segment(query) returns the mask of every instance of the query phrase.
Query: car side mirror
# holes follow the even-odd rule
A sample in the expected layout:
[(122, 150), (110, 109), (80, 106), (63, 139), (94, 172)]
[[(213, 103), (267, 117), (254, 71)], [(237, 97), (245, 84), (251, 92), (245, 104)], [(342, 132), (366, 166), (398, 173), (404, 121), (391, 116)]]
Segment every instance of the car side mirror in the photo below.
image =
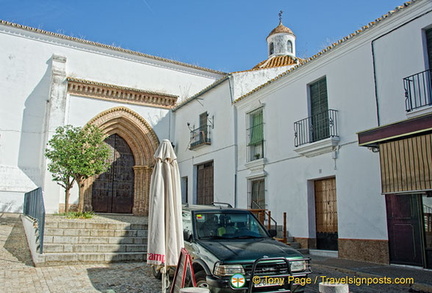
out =
[(190, 242), (191, 242), (192, 236), (192, 235), (191, 231), (187, 230), (183, 230), (183, 236), (185, 241)]
[(268, 231), (271, 237), (273, 237), (277, 236), (277, 230), (273, 229), (269, 229)]

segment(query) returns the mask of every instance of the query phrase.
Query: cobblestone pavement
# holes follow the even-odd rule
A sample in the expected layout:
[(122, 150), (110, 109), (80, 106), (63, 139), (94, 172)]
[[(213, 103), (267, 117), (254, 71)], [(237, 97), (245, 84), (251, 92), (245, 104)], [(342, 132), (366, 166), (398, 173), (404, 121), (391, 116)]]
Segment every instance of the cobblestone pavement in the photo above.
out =
[[(19, 214), (0, 213), (0, 293), (7, 293), (74, 293), (94, 292), (111, 293), (146, 293), (161, 292), (161, 282), (153, 278), (150, 267), (144, 263), (128, 263), (58, 266), (54, 267), (34, 267), (31, 259)], [(390, 276), (393, 281), (395, 277), (414, 277), (416, 282), (427, 284), (432, 282), (432, 271), (428, 271), (379, 265), (363, 264), (356, 262), (352, 262), (335, 259), (334, 260), (311, 256), (313, 273), (309, 276), (311, 284), (306, 286), (305, 293), (312, 293), (318, 292), (319, 283), (325, 278), (360, 278)], [(417, 286), (383, 284), (379, 285), (369, 285), (362, 284), (361, 286), (349, 285), (350, 292), (410, 292), (417, 293), (430, 292), (431, 285), (424, 290)]]
[(144, 263), (99, 264), (91, 265), (79, 265), (48, 267), (34, 267), (24, 234), (22, 225), (18, 214), (0, 214), (0, 293), (7, 293), (74, 293), (93, 292), (116, 293), (146, 293), (161, 292), (161, 283), (152, 276), (150, 267)]

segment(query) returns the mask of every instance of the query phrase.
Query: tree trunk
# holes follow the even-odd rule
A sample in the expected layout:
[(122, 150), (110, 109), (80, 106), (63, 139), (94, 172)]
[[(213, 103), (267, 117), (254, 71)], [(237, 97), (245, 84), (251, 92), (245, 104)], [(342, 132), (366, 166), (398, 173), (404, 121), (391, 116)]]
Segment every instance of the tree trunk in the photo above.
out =
[(70, 192), (70, 188), (65, 188), (65, 213), (68, 213), (69, 211), (69, 204)]
[(79, 189), (79, 197), (78, 212), (82, 213), (84, 210), (84, 180), (78, 179), (80, 180), (77, 180), (78, 185)]

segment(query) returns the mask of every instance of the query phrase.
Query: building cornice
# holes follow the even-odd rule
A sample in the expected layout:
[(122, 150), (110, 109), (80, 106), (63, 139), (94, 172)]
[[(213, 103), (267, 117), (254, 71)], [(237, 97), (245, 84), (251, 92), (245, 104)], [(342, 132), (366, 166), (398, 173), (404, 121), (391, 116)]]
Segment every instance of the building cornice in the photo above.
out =
[[(226, 74), (223, 72), (203, 67), (182, 62), (161, 57), (151, 55), (135, 51), (114, 46), (91, 41), (80, 38), (68, 36), (63, 34), (51, 32), (40, 29), (27, 26), (3, 20), (0, 19), (0, 25), (10, 28), (3, 30), (8, 33), (12, 33), (12, 29), (17, 29), (21, 31), (18, 35), (23, 36), (25, 32), (34, 33), (40, 35), (35, 39), (42, 40), (43, 36), (54, 38), (58, 40), (61, 40), (73, 42), (76, 44), (90, 45), (96, 51), (103, 51), (100, 49), (105, 49), (111, 51), (111, 53), (117, 52), (121, 54), (125, 54), (136, 58), (151, 60), (150, 62), (156, 64), (165, 64), (165, 66), (171, 64), (170, 66), (180, 68), (192, 70), (200, 75), (205, 76), (221, 75)], [(26, 34), (27, 38), (30, 34)], [(71, 47), (75, 48), (78, 46), (73, 46)]]
[(153, 92), (103, 83), (69, 77), (67, 78), (68, 86), (68, 94), (111, 101), (132, 104), (148, 106), (169, 109), (173, 108), (177, 102), (178, 96)]

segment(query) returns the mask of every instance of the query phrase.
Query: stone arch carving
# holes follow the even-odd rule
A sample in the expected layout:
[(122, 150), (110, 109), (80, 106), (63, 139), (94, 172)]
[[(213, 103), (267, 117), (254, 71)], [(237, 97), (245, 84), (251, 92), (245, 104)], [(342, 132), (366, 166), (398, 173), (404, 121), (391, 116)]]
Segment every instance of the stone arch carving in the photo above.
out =
[[(134, 215), (148, 215), (149, 192), (150, 186), (150, 179), (154, 162), (153, 156), (159, 144), (159, 139), (149, 123), (145, 119), (135, 112), (125, 107), (115, 107), (101, 113), (89, 121), (88, 123), (96, 126), (100, 128), (106, 136), (117, 134), (126, 140), (132, 151), (135, 161), (134, 171), (135, 175), (134, 190), (134, 202), (132, 211)], [(86, 188), (85, 197), (86, 209), (92, 210), (91, 199), (91, 189), (94, 178), (88, 181)]]

